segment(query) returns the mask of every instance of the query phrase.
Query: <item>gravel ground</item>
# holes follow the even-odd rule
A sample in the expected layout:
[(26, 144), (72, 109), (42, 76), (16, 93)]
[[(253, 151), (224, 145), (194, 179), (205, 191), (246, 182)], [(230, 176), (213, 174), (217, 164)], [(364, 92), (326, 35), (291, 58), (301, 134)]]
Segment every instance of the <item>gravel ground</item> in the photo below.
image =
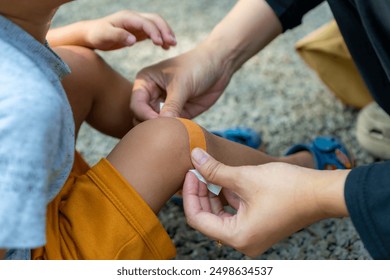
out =
[[(336, 99), (297, 55), (294, 50), (294, 43), (306, 34), (330, 20), (332, 15), (325, 3), (307, 15), (300, 27), (285, 33), (259, 54), (252, 58), (234, 77), (222, 98), (208, 111), (195, 120), (208, 129), (219, 129), (239, 125), (251, 127), (261, 133), (266, 144), (267, 154), (280, 155), (293, 143), (306, 142), (320, 134), (330, 134), (340, 138), (348, 145), (355, 156), (358, 165), (373, 162), (373, 158), (360, 149), (355, 138), (355, 126), (357, 111), (344, 105)], [(193, 47), (205, 37), (213, 27), (230, 9), (237, 2), (233, 0), (211, 1), (207, 0), (189, 1), (160, 0), (118, 1), (98, 0), (90, 1), (80, 0), (66, 5), (61, 8), (53, 22), (54, 27), (83, 19), (96, 18), (123, 9), (129, 9), (147, 12), (155, 12), (164, 16), (174, 29), (179, 43), (177, 47), (169, 51), (164, 51), (154, 47), (148, 42), (141, 43), (130, 49), (101, 54), (116, 70), (133, 80), (137, 72), (142, 68), (158, 61), (181, 53)], [(311, 226), (278, 243), (257, 259), (371, 259), (349, 219), (329, 219)], [(166, 207), (158, 215), (177, 247), (177, 259), (248, 259), (244, 255), (228, 247), (217, 248), (215, 242), (188, 227), (181, 208), (168, 201)], [(118, 140), (103, 135), (86, 125), (80, 131), (77, 147), (89, 163), (93, 164), (108, 153)]]

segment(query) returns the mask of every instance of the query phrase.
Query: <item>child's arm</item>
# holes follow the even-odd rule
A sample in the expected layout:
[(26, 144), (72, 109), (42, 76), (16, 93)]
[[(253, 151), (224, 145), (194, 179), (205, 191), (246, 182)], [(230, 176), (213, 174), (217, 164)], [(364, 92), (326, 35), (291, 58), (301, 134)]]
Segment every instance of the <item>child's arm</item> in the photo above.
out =
[(149, 38), (156, 45), (160, 46), (165, 49), (169, 49), (169, 47), (176, 45), (176, 40), (172, 30), (165, 20), (156, 14), (151, 14), (139, 13), (131, 11), (122, 11), (103, 18), (95, 20), (82, 21), (63, 27), (57, 28), (50, 30), (47, 36), (47, 40), (52, 47), (67, 45), (73, 45), (82, 46), (94, 49), (105, 50), (113, 50), (125, 47), (131, 46), (136, 43)]

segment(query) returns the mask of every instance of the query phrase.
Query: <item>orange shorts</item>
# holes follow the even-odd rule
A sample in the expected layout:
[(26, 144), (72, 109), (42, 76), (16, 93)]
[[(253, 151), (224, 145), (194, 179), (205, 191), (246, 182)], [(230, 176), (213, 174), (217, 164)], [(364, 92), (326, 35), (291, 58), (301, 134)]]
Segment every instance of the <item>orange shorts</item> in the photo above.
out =
[[(174, 257), (176, 252), (171, 240), (155, 214), (139, 195), (114, 167), (106, 159), (102, 159), (91, 169), (80, 154), (76, 153), (73, 169), (62, 190), (48, 206), (46, 235), (47, 242), (44, 247), (32, 250), (32, 259), (90, 259), (94, 260), (103, 259), (107, 260), (124, 259), (170, 259)], [(188, 120), (179, 119), (187, 128), (190, 144), (190, 148), (199, 147), (206, 149), (206, 143), (202, 129), (194, 123)]]

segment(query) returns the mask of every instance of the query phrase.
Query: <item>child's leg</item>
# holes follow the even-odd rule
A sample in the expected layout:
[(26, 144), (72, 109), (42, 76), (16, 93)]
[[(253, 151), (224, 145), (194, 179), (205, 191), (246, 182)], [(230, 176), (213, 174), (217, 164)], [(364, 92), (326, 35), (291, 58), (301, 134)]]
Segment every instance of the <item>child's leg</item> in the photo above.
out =
[[(193, 137), (193, 131), (187, 130), (180, 120), (171, 118), (162, 118), (142, 123), (131, 130), (119, 143), (107, 157), (108, 161), (113, 165), (141, 196), (152, 209), (156, 213), (175, 192), (181, 188), (184, 181), (184, 177), (188, 170), (193, 168), (190, 158), (190, 142)], [(218, 137), (203, 130), (208, 152), (216, 158), (226, 164), (233, 165), (256, 165), (274, 161), (282, 161), (281, 159), (275, 158), (267, 155), (257, 150)]]
[(72, 71), (70, 75), (64, 78), (63, 84), (73, 111), (76, 129), (76, 135), (82, 123), (86, 121), (92, 126), (100, 131), (113, 137), (122, 138), (132, 127), (132, 114), (129, 107), (132, 88), (131, 82), (112, 69), (105, 61), (92, 50), (86, 48), (74, 46), (55, 47), (55, 52), (69, 65)]

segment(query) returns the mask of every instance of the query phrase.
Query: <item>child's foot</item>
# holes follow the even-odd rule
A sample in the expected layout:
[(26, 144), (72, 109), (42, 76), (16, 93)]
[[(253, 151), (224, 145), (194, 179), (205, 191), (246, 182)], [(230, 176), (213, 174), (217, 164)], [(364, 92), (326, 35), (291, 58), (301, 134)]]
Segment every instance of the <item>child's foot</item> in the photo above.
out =
[(328, 136), (320, 136), (316, 138), (309, 144), (298, 144), (291, 147), (284, 155), (287, 156), (296, 154), (298, 157), (298, 153), (301, 158), (300, 160), (307, 163), (311, 161), (311, 164), (302, 164), (303, 166), (310, 167), (320, 170), (348, 169), (352, 168), (354, 165), (353, 159), (350, 153), (342, 142), (334, 137)]

